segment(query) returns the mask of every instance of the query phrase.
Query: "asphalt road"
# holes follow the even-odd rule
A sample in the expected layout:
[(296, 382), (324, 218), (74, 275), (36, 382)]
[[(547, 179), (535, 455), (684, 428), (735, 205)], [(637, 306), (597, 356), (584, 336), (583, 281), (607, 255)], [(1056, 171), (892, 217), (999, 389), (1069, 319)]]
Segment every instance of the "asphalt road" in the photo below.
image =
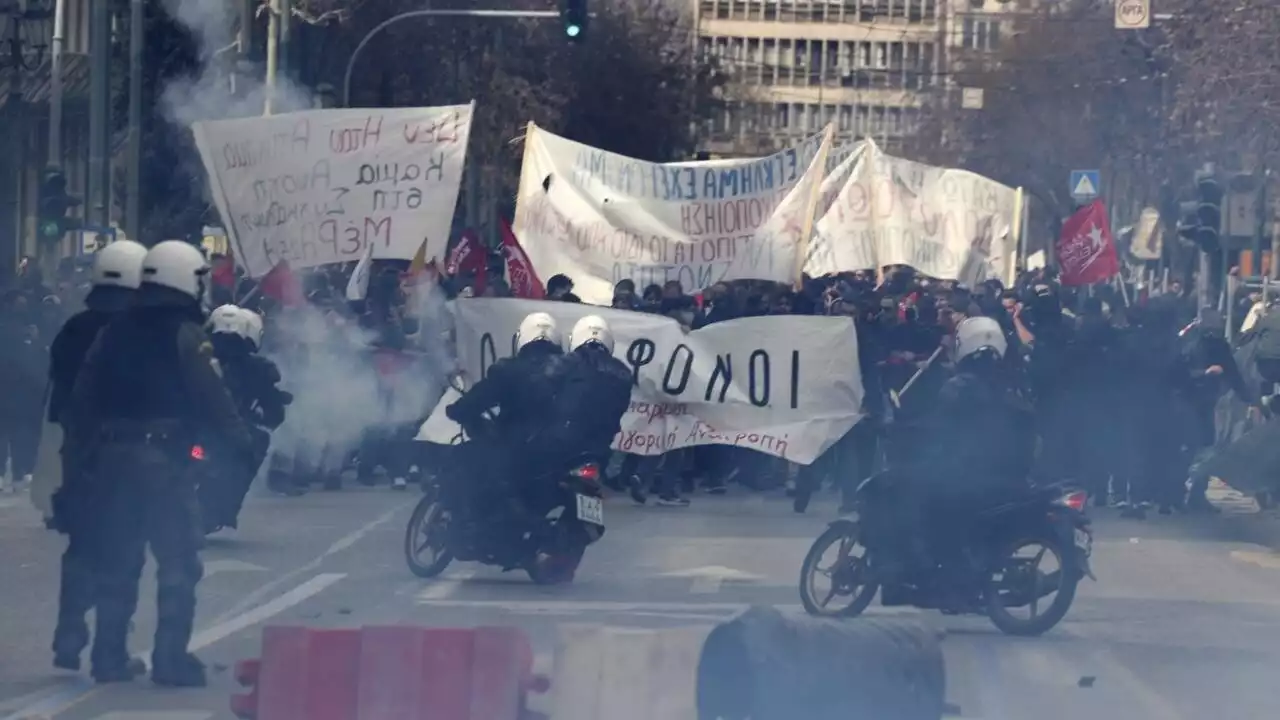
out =
[[(209, 575), (201, 585), (196, 648), (212, 669), (209, 689), (160, 691), (145, 681), (97, 689), (83, 677), (52, 670), (48, 648), (56, 605), (59, 537), (42, 529), (35, 513), (19, 499), (0, 497), (0, 717), (68, 720), (204, 720), (229, 718), (228, 697), (235, 689), (229, 668), (236, 660), (256, 656), (264, 623), (340, 626), (401, 623), (441, 626), (512, 624), (528, 630), (539, 654), (550, 654), (557, 624), (573, 621), (637, 627), (668, 627), (714, 623), (753, 603), (797, 609), (796, 576), (806, 548), (835, 510), (826, 496), (805, 516), (794, 515), (782, 497), (741, 494), (718, 498), (698, 497), (691, 508), (636, 507), (621, 497), (608, 502), (609, 535), (590, 550), (574, 586), (548, 589), (532, 586), (524, 575), (458, 563), (434, 583), (413, 578), (401, 559), (402, 533), (416, 495), (380, 488), (314, 494), (295, 499), (254, 496), (245, 510), (241, 531), (216, 538), (204, 555)], [(1109, 510), (1096, 514), (1095, 583), (1085, 582), (1069, 618), (1047, 637), (1026, 640), (1001, 636), (983, 619), (919, 615), (947, 629), (948, 698), (964, 718), (987, 720), (1077, 720), (1084, 717), (1121, 720), (1239, 720), (1275, 717), (1280, 695), (1274, 669), (1280, 666), (1280, 555), (1248, 539), (1265, 541), (1279, 523), (1267, 516), (1226, 514), (1209, 520), (1154, 517), (1145, 521), (1120, 520)], [(155, 601), (150, 568), (132, 641), (134, 651), (148, 650)]]

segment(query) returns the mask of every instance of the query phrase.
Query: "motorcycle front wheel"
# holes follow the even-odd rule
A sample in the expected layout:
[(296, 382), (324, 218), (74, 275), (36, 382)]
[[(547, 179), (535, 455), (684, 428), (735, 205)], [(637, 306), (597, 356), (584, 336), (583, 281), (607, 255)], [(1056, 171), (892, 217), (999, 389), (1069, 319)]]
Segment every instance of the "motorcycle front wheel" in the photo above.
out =
[[(453, 560), (453, 555), (447, 545), (449, 521), (448, 513), (433, 493), (423, 496), (415, 508), (406, 529), (404, 544), (404, 551), (407, 564), (414, 575), (427, 579), (439, 576)], [(423, 555), (429, 551), (431, 555)]]
[[(871, 603), (879, 590), (879, 584), (870, 577), (866, 548), (860, 544), (861, 526), (853, 522), (841, 522), (832, 525), (814, 541), (803, 562), (800, 579), (800, 597), (806, 612), (811, 615), (829, 617), (852, 617), (862, 614)], [(837, 548), (836, 558), (825, 568), (820, 564), (833, 546)], [(850, 604), (841, 608), (833, 608), (830, 604), (837, 597), (850, 597)], [(817, 580), (823, 576), (830, 581), (830, 589), (824, 592), (817, 590)], [(860, 546), (864, 552), (857, 557), (852, 552)]]

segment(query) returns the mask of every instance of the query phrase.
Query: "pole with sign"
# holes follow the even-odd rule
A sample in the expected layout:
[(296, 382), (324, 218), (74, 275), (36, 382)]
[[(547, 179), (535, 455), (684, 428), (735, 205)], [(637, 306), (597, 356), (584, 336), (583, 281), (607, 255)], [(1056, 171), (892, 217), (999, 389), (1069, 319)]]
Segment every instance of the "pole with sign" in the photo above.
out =
[(1116, 29), (1127, 30), (1149, 29), (1151, 20), (1151, 0), (1116, 0), (1114, 21)]

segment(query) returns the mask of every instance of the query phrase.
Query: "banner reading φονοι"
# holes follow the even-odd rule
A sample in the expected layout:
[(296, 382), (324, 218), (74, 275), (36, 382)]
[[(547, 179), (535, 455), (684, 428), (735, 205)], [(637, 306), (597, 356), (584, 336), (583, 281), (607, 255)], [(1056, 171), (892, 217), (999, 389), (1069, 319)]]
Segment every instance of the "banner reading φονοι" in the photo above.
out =
[[(863, 390), (859, 371), (856, 334), (850, 318), (797, 316), (747, 318), (718, 323), (686, 334), (676, 321), (661, 316), (568, 303), (509, 299), (474, 298), (455, 301), (459, 361), (469, 383), (477, 382), (498, 359), (511, 356), (518, 324), (532, 312), (546, 312), (554, 317), (561, 335), (567, 336), (574, 323), (588, 314), (605, 318), (615, 338), (614, 354), (631, 368), (636, 378), (632, 402), (613, 445), (615, 450), (648, 456), (683, 447), (716, 444), (746, 447), (803, 464), (809, 464), (859, 421)], [(419, 432), (418, 439), (448, 445), (461, 430), (444, 415), (444, 410), (458, 395), (452, 391), (444, 397)]]

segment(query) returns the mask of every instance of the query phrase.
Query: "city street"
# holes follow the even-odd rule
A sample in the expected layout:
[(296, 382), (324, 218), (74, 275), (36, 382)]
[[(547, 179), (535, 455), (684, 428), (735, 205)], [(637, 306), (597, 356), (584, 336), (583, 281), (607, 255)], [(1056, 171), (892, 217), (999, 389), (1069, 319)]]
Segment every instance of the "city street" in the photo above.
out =
[[(834, 512), (834, 496), (823, 495), (806, 516), (796, 516), (781, 494), (695, 497), (691, 508), (637, 507), (621, 497), (608, 502), (609, 533), (588, 554), (574, 586), (535, 588), (525, 575), (458, 563), (434, 583), (413, 578), (401, 558), (402, 533), (416, 494), (362, 488), (290, 499), (253, 496), (242, 518), (242, 530), (216, 537), (205, 554), (208, 575), (201, 585), (196, 650), (211, 667), (211, 687), (192, 691), (158, 690), (142, 679), (131, 685), (95, 688), (86, 678), (52, 671), (48, 647), (57, 593), (57, 557), (62, 539), (42, 528), (34, 511), (11, 496), (0, 499), (0, 607), (0, 718), (56, 718), (60, 720), (202, 720), (230, 718), (227, 699), (234, 689), (230, 668), (236, 660), (256, 656), (263, 624), (279, 623), (331, 626), (404, 623), (443, 626), (514, 624), (529, 631), (539, 655), (551, 653), (556, 624), (571, 621), (654, 628), (714, 623), (751, 604), (771, 604), (798, 612), (797, 573), (807, 546)], [(1095, 583), (1085, 581), (1068, 620), (1042, 639), (1001, 637), (984, 619), (918, 614), (945, 629), (949, 700), (962, 718), (992, 720), (1111, 718), (1118, 720), (1242, 720), (1274, 717), (1280, 694), (1273, 672), (1280, 662), (1280, 556), (1246, 538), (1263, 539), (1275, 521), (1266, 515), (1228, 513), (1207, 519), (1153, 517), (1145, 522), (1122, 520), (1109, 510), (1096, 512)], [(147, 651), (154, 617), (154, 589), (149, 568), (132, 642), (135, 652)]]

